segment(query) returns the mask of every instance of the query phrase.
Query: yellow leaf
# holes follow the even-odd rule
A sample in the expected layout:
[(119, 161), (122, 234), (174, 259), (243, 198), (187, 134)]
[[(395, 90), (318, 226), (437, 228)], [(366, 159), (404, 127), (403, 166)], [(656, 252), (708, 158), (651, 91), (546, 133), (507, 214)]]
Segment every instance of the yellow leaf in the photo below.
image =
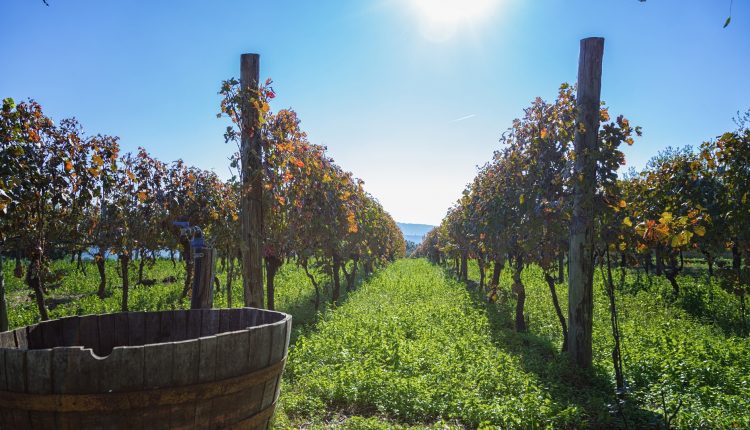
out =
[(672, 238), (671, 242), (671, 246), (674, 248), (682, 247), (688, 244), (693, 235), (693, 233), (687, 230), (683, 230), (677, 235)]
[(103, 159), (97, 154), (96, 154), (92, 156), (92, 162), (98, 166), (102, 166), (103, 164)]
[(665, 224), (666, 224), (672, 221), (672, 216), (671, 212), (663, 212), (661, 217), (659, 220), (660, 223)]
[(623, 224), (629, 227), (632, 227), (632, 222), (630, 218), (629, 217), (625, 217), (623, 221)]
[(748, 192), (744, 193), (741, 200), (742, 204), (743, 204), (747, 203), (748, 193), (746, 193)]
[(703, 237), (705, 235), (706, 231), (705, 227), (698, 225), (693, 228), (695, 235), (696, 233), (699, 237)]
[(621, 251), (625, 251), (627, 247), (627, 244), (625, 242), (621, 242), (619, 245), (620, 252)]
[(669, 228), (667, 225), (663, 224), (658, 224), (653, 227), (653, 231), (657, 239), (660, 240), (666, 238), (669, 234)]
[(350, 211), (347, 215), (348, 228), (348, 232), (353, 233), (357, 233), (358, 231), (358, 226), (356, 220), (356, 218), (354, 212)]
[(519, 200), (520, 204), (524, 204), (525, 199), (525, 195), (523, 194), (521, 194), (519, 198)]

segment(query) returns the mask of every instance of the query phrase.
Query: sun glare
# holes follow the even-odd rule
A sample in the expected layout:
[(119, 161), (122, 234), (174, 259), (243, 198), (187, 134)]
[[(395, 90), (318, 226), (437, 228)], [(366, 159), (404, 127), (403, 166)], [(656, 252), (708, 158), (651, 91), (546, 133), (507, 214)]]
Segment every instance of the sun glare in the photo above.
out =
[(500, 0), (410, 0), (412, 8), (420, 20), (424, 35), (431, 40), (438, 41), (447, 40), (463, 27), (474, 27), (489, 16), (495, 9)]

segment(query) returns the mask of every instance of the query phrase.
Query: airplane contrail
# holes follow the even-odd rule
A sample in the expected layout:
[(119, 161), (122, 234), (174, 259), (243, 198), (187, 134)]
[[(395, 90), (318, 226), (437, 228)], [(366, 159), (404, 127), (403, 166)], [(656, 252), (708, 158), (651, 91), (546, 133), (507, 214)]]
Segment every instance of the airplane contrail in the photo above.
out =
[(470, 114), (456, 119), (454, 119), (448, 122), (449, 123), (459, 122), (464, 120), (472, 118), (476, 116), (475, 114)]

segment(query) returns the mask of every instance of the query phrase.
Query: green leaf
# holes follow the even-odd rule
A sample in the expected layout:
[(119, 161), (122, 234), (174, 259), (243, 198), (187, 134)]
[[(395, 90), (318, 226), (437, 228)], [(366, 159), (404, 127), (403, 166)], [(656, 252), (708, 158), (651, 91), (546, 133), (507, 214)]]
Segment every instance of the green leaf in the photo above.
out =
[(726, 20), (723, 26), (723, 28), (725, 28), (730, 24), (731, 20), (731, 16), (729, 16)]

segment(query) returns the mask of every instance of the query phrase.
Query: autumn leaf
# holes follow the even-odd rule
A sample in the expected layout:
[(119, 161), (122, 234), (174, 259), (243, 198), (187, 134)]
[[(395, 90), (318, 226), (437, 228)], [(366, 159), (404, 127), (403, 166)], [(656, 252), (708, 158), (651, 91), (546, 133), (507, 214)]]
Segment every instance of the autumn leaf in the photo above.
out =
[(672, 248), (678, 248), (687, 245), (692, 237), (693, 233), (687, 230), (683, 230), (677, 235), (672, 238), (671, 243)]
[(140, 202), (144, 202), (147, 198), (147, 193), (144, 191), (139, 191), (137, 195), (138, 199)]
[(604, 108), (603, 107), (600, 111), (600, 121), (602, 122), (606, 122), (610, 120), (610, 115), (609, 117), (608, 109)]
[(356, 233), (358, 232), (358, 228), (355, 215), (354, 212), (350, 211), (347, 215), (348, 228), (348, 232), (352, 233)]
[(705, 235), (706, 231), (705, 227), (703, 226), (698, 225), (693, 228), (694, 233), (700, 237), (702, 237)]
[(632, 227), (632, 222), (630, 218), (631, 217), (625, 217), (623, 221), (623, 224), (629, 227)]

